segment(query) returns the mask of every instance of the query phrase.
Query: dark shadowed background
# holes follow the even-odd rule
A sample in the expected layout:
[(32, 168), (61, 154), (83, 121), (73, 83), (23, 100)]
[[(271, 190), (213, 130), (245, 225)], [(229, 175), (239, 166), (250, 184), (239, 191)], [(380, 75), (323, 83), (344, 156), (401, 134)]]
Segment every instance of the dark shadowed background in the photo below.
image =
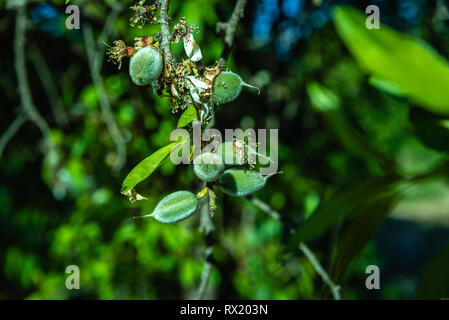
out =
[[(216, 237), (212, 275), (206, 297), (220, 299), (315, 299), (332, 297), (316, 271), (298, 248), (289, 229), (298, 230), (313, 214), (325, 212), (323, 225), (328, 216), (348, 215), (348, 219), (337, 219), (318, 235), (320, 225), (310, 228), (307, 244), (338, 284), (344, 299), (404, 299), (449, 297), (449, 189), (447, 165), (449, 146), (449, 113), (434, 113), (408, 97), (394, 95), (374, 84), (337, 32), (332, 13), (335, 4), (346, 3), (364, 12), (369, 4), (379, 5), (381, 22), (403, 33), (423, 39), (445, 58), (449, 57), (449, 7), (445, 1), (415, 0), (375, 1), (277, 0), (250, 0), (237, 30), (234, 47), (226, 65), (249, 83), (262, 89), (259, 96), (255, 90), (244, 90), (236, 101), (217, 107), (215, 128), (279, 128), (279, 174), (271, 178), (264, 189), (254, 194), (281, 214), (281, 222), (268, 217), (249, 200), (220, 196), (215, 217)], [(132, 203), (120, 193), (121, 183), (131, 169), (151, 153), (167, 144), (181, 114), (171, 114), (168, 100), (154, 95), (151, 89), (134, 85), (128, 76), (128, 61), (124, 61), (122, 69), (107, 61), (106, 50), (118, 38), (132, 45), (135, 37), (159, 33), (160, 25), (146, 25), (141, 29), (129, 25), (132, 1), (70, 1), (81, 9), (81, 30), (65, 29), (65, 1), (31, 1), (26, 8), (25, 67), (34, 104), (46, 124), (43, 129), (23, 116), (16, 69), (18, 56), (14, 48), (17, 10), (8, 6), (12, 1), (0, 1), (0, 105), (0, 299), (192, 299), (201, 277), (205, 242), (199, 228), (199, 214), (177, 224), (164, 225), (152, 219), (135, 220), (131, 217), (150, 213), (160, 198), (175, 190), (200, 191), (191, 165), (174, 166), (169, 160), (136, 189), (149, 200)], [(236, 1), (204, 0), (171, 0), (169, 13), (175, 23), (181, 17), (196, 27), (194, 34), (206, 64), (215, 64), (224, 46), (222, 36), (216, 33), (216, 22), (228, 20)], [(101, 56), (99, 72), (111, 107), (107, 117), (94, 81), (86, 49), (86, 32), (93, 32)], [(378, 265), (381, 273), (381, 290), (366, 290), (366, 266)], [(78, 265), (81, 277), (81, 290), (66, 290), (67, 265)], [(182, 41), (172, 46), (176, 57), (184, 56)], [(400, 193), (389, 194), (392, 183), (400, 182)], [(404, 67), (400, 73), (406, 77), (410, 69)], [(397, 48), (404, 57), (411, 53)]]

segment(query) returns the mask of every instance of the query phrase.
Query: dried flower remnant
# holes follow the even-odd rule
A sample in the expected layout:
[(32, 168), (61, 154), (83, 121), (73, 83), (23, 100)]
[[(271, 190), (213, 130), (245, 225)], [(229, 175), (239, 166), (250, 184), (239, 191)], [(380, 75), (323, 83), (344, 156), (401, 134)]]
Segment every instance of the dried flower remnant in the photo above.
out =
[(122, 64), (122, 59), (125, 57), (131, 57), (136, 53), (136, 49), (132, 47), (126, 46), (126, 44), (121, 40), (115, 40), (112, 47), (111, 45), (107, 51), (107, 55), (109, 56), (109, 59), (107, 59), (115, 64), (118, 64), (118, 69), (120, 69)]
[(186, 21), (184, 17), (181, 17), (179, 21), (174, 27), (174, 30), (172, 36), (172, 41), (173, 43), (177, 43), (179, 42), (181, 38), (185, 37), (190, 32), (193, 30), (193, 26), (188, 26), (186, 25)]
[(188, 34), (183, 38), (184, 42), (184, 48), (187, 56), (191, 61), (196, 62), (200, 61), (202, 58), (202, 53), (200, 48), (194, 39), (192, 34)]

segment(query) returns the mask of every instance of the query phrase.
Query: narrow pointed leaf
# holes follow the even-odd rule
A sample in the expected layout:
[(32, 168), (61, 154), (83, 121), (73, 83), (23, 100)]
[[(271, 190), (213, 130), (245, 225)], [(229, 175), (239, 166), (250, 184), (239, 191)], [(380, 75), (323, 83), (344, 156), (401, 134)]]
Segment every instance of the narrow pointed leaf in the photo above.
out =
[(197, 119), (197, 112), (194, 106), (191, 105), (183, 112), (178, 121), (177, 128), (181, 128), (186, 126)]
[(162, 163), (169, 155), (172, 150), (184, 141), (180, 141), (178, 142), (174, 142), (158, 150), (138, 164), (128, 175), (125, 179), (122, 185), (121, 193), (124, 194), (133, 189), (139, 183), (151, 175)]

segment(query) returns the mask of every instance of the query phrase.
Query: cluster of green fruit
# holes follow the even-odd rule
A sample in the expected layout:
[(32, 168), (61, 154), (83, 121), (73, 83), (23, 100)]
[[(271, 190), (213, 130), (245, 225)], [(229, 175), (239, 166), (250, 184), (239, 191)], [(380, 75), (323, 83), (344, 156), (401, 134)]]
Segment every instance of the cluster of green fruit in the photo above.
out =
[[(216, 153), (210, 152), (202, 153), (194, 159), (194, 171), (197, 177), (211, 186), (217, 185), (225, 194), (242, 197), (246, 196), (261, 189), (265, 186), (268, 176), (264, 176), (257, 171), (238, 166), (252, 163), (249, 159), (257, 153), (243, 142), (237, 148), (234, 142), (225, 142), (218, 146)], [(207, 187), (197, 195), (189, 191), (177, 191), (166, 196), (158, 203), (152, 213), (143, 217), (152, 217), (163, 223), (174, 223), (188, 218), (197, 210), (200, 198), (209, 192), (209, 197), (215, 197), (213, 191)], [(131, 57), (129, 68), (129, 74), (133, 82), (140, 86), (145, 86), (163, 78), (164, 62), (160, 49), (150, 46), (138, 49)], [(236, 99), (240, 94), (243, 87), (252, 87), (244, 82), (240, 76), (232, 72), (218, 69), (217, 74), (208, 79), (209, 91), (212, 95), (205, 95), (210, 102), (215, 105), (228, 103)]]
[[(151, 47), (145, 47), (140, 49), (131, 57), (129, 67), (129, 73), (132, 80), (135, 84), (142, 86), (150, 85), (154, 81), (158, 79), (162, 72), (164, 63), (161, 54), (158, 49)], [(243, 87), (252, 87), (244, 82), (240, 76), (232, 72), (222, 70), (214, 80), (212, 89), (213, 93), (212, 98), (212, 103), (217, 104), (224, 104), (235, 100), (240, 94)]]
[[(235, 152), (234, 142), (225, 142), (218, 146), (217, 152), (209, 152), (198, 155), (194, 160), (194, 171), (197, 177), (206, 182), (214, 182), (226, 195), (243, 197), (251, 194), (263, 188), (270, 176), (264, 176), (259, 171), (236, 167), (242, 164), (247, 164), (251, 152), (256, 152), (249, 147), (245, 148), (243, 158)], [(153, 212), (148, 216), (153, 217), (157, 220), (164, 223), (174, 223), (185, 219), (191, 216), (198, 208), (199, 197), (188, 191), (177, 191), (166, 196), (158, 203)]]

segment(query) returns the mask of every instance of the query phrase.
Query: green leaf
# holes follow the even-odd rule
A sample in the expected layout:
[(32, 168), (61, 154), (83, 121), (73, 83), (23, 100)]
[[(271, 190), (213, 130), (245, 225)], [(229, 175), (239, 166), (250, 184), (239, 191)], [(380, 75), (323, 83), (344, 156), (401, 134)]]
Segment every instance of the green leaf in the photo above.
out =
[(394, 191), (391, 195), (374, 202), (361, 207), (358, 211), (357, 216), (344, 226), (341, 232), (337, 243), (334, 252), (330, 275), (335, 282), (340, 283), (353, 260), (360, 254), (367, 245), (384, 218), (389, 214), (397, 202), (399, 193)]
[(139, 183), (145, 179), (153, 173), (162, 163), (168, 156), (173, 149), (183, 143), (183, 141), (177, 141), (179, 142), (174, 142), (158, 150), (148, 157), (139, 163), (127, 176), (123, 182), (121, 192), (123, 194), (128, 192), (132, 190)]
[(179, 119), (177, 126), (177, 128), (181, 128), (186, 126), (192, 122), (197, 120), (197, 112), (194, 106), (189, 106), (182, 114)]
[(373, 86), (380, 90), (384, 91), (392, 95), (399, 96), (403, 96), (404, 94), (399, 85), (394, 82), (393, 82), (386, 80), (373, 76), (372, 75), (369, 79), (369, 83)]
[(375, 84), (390, 87), (389, 92), (405, 96), (420, 106), (436, 113), (449, 114), (449, 66), (448, 62), (431, 47), (421, 39), (398, 32), (382, 24), (380, 29), (367, 29), (365, 25), (366, 15), (355, 9), (339, 5), (334, 11), (334, 23), (339, 34), (350, 51), (363, 69), (382, 82), (374, 81)]
[(430, 263), (426, 268), (424, 272), (421, 277), (420, 282), (418, 289), (418, 299), (436, 299), (449, 298), (449, 272), (448, 274), (449, 266), (449, 246), (446, 246)]
[(177, 191), (166, 196), (157, 204), (154, 210), (151, 214), (142, 217), (152, 217), (160, 222), (165, 223), (173, 223), (184, 220), (191, 216), (198, 208), (198, 200), (192, 192), (188, 191)]
[(357, 185), (336, 194), (316, 210), (304, 224), (294, 233), (289, 241), (288, 247), (292, 249), (297, 247), (298, 243), (315, 239), (326, 231), (331, 227), (340, 222), (345, 218), (356, 214), (360, 209), (384, 198), (390, 197), (394, 189), (397, 178), (393, 177), (381, 177)]

